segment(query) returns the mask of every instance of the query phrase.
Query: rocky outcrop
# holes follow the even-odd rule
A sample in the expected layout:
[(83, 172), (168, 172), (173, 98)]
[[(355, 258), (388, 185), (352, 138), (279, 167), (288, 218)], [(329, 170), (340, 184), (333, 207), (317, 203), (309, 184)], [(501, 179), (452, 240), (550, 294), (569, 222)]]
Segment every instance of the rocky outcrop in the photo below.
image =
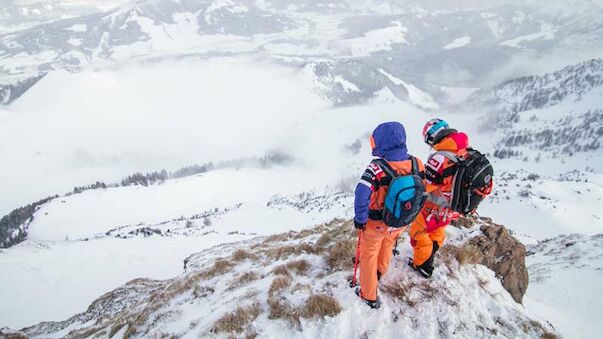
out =
[(463, 244), (459, 252), (459, 261), (468, 263), (481, 264), (489, 268), (494, 271), (504, 287), (511, 295), (516, 302), (521, 303), (524, 295), (527, 289), (529, 279), (528, 272), (525, 262), (526, 253), (526, 249), (524, 245), (511, 235), (505, 227), (494, 224), (483, 224), (480, 228), (482, 234), (472, 238)]
[(0, 83), (0, 104), (5, 105), (9, 105), (23, 94), (33, 86), (41, 79), (46, 75), (44, 72), (43, 74), (29, 78), (23, 80), (13, 84), (1, 85)]

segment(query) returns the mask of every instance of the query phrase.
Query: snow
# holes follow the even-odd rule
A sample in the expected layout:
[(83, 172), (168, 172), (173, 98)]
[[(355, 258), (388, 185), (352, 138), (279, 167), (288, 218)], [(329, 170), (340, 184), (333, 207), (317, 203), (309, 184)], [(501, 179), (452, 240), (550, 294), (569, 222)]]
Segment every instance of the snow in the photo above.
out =
[(121, 239), (111, 238), (88, 241), (77, 241), (43, 242), (29, 241), (7, 250), (0, 251), (0, 267), (10, 273), (10, 279), (3, 278), (0, 287), (0, 294), (2, 298), (0, 305), (0, 326), (8, 325), (14, 328), (20, 328), (38, 322), (48, 320), (61, 320), (83, 311), (87, 305), (101, 294), (138, 277), (151, 277), (157, 279), (167, 279), (179, 274), (182, 268), (182, 261), (190, 254), (225, 242), (241, 240), (243, 236), (231, 235), (208, 235), (201, 237), (184, 236), (172, 238)]
[(449, 50), (447, 49), (452, 49), (462, 47), (469, 44), (471, 41), (471, 37), (465, 36), (467, 37), (458, 38), (454, 40), (450, 43), (444, 46), (443, 48)]
[(447, 96), (446, 102), (449, 104), (456, 104), (464, 102), (467, 98), (477, 90), (477, 88), (457, 87), (450, 87), (442, 86), (441, 89)]
[[(6, 213), (14, 208), (49, 195), (72, 190), (74, 185), (86, 185), (96, 181), (117, 182), (125, 175), (140, 171), (145, 172), (164, 168), (172, 170), (188, 165), (258, 156), (293, 145), (289, 137), (295, 122), (303, 121), (315, 115), (323, 103), (306, 85), (305, 80), (285, 69), (275, 66), (252, 66), (247, 62), (224, 59), (207, 62), (165, 63), (147, 67), (135, 66), (117, 71), (87, 71), (75, 74), (64, 72), (53, 72), (43, 79), (17, 102), (5, 110), (8, 118), (0, 121), (0, 138), (3, 144), (12, 146), (0, 148), (3, 159), (3, 174), (0, 178), (0, 214)], [(249, 112), (249, 107), (255, 107), (253, 113), (245, 113), (246, 119), (236, 119), (244, 112)], [(300, 99), (302, 104), (291, 107), (290, 102)], [(88, 85), (95, 82), (95, 91), (91, 92)], [(18, 151), (19, 157), (10, 156)]]
[(552, 40), (555, 36), (555, 29), (553, 25), (543, 22), (541, 24), (540, 31), (536, 33), (525, 35), (519, 36), (515, 38), (503, 41), (499, 45), (512, 47), (515, 48), (521, 48), (521, 44), (525, 42), (533, 41), (539, 39)]
[[(260, 157), (277, 150), (291, 156), (293, 162), (265, 167), (224, 168), (158, 185), (109, 188), (58, 198), (40, 208), (30, 226), (29, 241), (0, 252), (0, 271), (11, 273), (0, 281), (0, 326), (21, 327), (45, 320), (60, 320), (83, 310), (94, 298), (138, 276), (164, 280), (179, 275), (183, 257), (212, 246), (290, 230), (298, 230), (338, 217), (351, 218), (353, 199), (350, 191), (370, 157), (368, 134), (380, 122), (394, 120), (405, 123), (410, 152), (424, 158), (430, 152), (420, 139), (422, 124), (436, 114), (470, 135), (473, 146), (490, 153), (501, 131), (479, 131), (482, 116), (434, 111), (440, 107), (429, 93), (381, 69), (377, 69), (393, 84), (407, 89), (410, 104), (401, 103), (387, 86), (379, 90), (371, 105), (333, 109), (314, 93), (306, 75), (274, 65), (257, 56), (192, 61), (172, 60), (142, 65), (135, 61), (138, 57), (164, 59), (166, 55), (201, 55), (205, 53), (245, 53), (261, 49), (297, 66), (307, 62), (327, 55), (346, 60), (409, 44), (409, 29), (396, 20), (352, 35), (343, 26), (347, 13), (313, 17), (316, 13), (296, 13), (297, 26), (283, 33), (245, 37), (222, 34), (199, 35), (198, 15), (210, 21), (213, 11), (241, 13), (249, 9), (227, 0), (216, 0), (202, 13), (175, 13), (172, 24), (162, 24), (143, 16), (131, 16), (130, 21), (139, 25), (146, 38), (127, 46), (110, 46), (110, 33), (102, 32), (102, 44), (95, 52), (96, 63), (105, 52), (120, 64), (76, 73), (52, 72), (11, 107), (0, 107), (0, 157), (3, 163), (0, 178), (0, 214), (40, 198), (99, 180), (114, 182), (135, 171), (172, 170), (191, 164)], [(494, 177), (499, 198), (488, 198), (478, 212), (508, 227), (525, 244), (534, 246), (550, 238), (576, 233), (591, 237), (603, 233), (601, 206), (603, 195), (603, 152), (541, 161), (493, 160), (497, 176), (505, 172), (519, 175), (504, 182)], [(525, 300), (525, 311), (544, 322), (551, 321), (565, 337), (603, 337), (598, 321), (603, 304), (596, 290), (603, 280), (599, 268), (587, 265), (600, 262), (600, 255), (566, 267), (557, 262), (558, 257), (546, 258), (547, 247), (528, 257), (531, 276), (543, 264), (551, 269), (547, 278), (531, 281)], [(373, 329), (368, 322), (385, 324), (368, 334), (383, 337), (416, 336), (412, 319), (424, 319), (422, 336), (437, 336), (438, 320), (455, 323), (456, 314), (426, 310), (395, 323), (389, 317), (397, 305), (387, 300), (384, 313), (368, 314), (365, 307), (339, 290), (338, 299), (344, 300), (344, 311), (338, 318), (304, 323), (303, 334), (265, 320), (267, 330), (294, 337), (355, 337)], [(515, 129), (529, 128), (601, 106), (601, 90), (554, 106), (525, 112)], [(508, 309), (524, 309), (504, 298), (493, 274), (481, 267), (465, 272), (487, 281), (485, 288), (497, 297), (469, 301), (483, 313), (504, 317)], [(72, 56), (84, 62), (88, 57), (76, 49), (61, 55), (51, 49), (39, 54), (22, 53), (2, 60), (2, 67), (15, 70)], [(500, 45), (521, 49), (531, 41), (555, 39), (556, 27), (543, 22), (538, 32), (502, 41)], [(493, 35), (501, 38), (508, 25), (497, 13), (481, 13)], [(450, 105), (463, 102), (476, 88), (441, 87)], [(221, 212), (209, 217), (212, 226), (184, 228), (185, 219), (219, 208)], [(333, 80), (348, 92), (361, 92), (362, 85), (337, 74)], [(443, 49), (459, 48), (471, 43), (470, 35), (451, 40)], [(132, 236), (128, 233), (149, 226), (160, 230), (162, 235)], [(577, 169), (583, 181), (560, 180), (560, 176)], [(520, 24), (533, 18), (521, 12), (513, 12), (512, 23)], [(382, 2), (370, 10), (390, 14), (394, 8)], [(78, 24), (64, 29), (78, 34), (88, 30), (87, 24)], [(399, 280), (408, 270), (400, 261), (393, 264)], [(2, 42), (11, 48), (18, 46), (12, 35), (5, 35)], [(186, 315), (208, 312), (215, 317), (215, 309), (194, 309)], [(593, 242), (580, 248), (597, 254), (597, 243)], [(469, 282), (461, 280), (457, 293), (465, 293)], [(67, 42), (77, 48), (83, 40), (71, 37)], [(532, 172), (541, 175), (535, 182), (524, 179)], [(356, 154), (348, 149), (356, 141), (361, 145)], [(532, 185), (527, 196), (520, 195), (528, 183)], [(532, 160), (537, 151), (524, 149)], [(266, 285), (251, 286), (265, 291)]]
[(80, 46), (82, 43), (82, 39), (70, 38), (67, 42), (72, 45), (75, 46)]
[(377, 70), (389, 79), (393, 83), (397, 85), (402, 85), (407, 90), (409, 97), (410, 102), (415, 105), (427, 109), (435, 109), (439, 107), (431, 95), (424, 91), (411, 84), (407, 83), (400, 79), (388, 73), (382, 69)]
[[(598, 288), (603, 278), (601, 271), (603, 267), (602, 242), (601, 234), (594, 236), (572, 235), (559, 237), (549, 240), (531, 248), (535, 253), (527, 258), (527, 262), (530, 272), (530, 284), (524, 300), (524, 304), (528, 312), (536, 317), (550, 321), (563, 333), (572, 338), (580, 338), (601, 337), (603, 333), (603, 327), (592, 325), (598, 323), (603, 302), (598, 292)], [(587, 334), (583, 329), (590, 329)]]
[(360, 37), (342, 40), (334, 42), (334, 45), (343, 49), (349, 49), (351, 55), (355, 57), (368, 56), (373, 52), (391, 50), (392, 44), (407, 44), (406, 36), (407, 28), (403, 26), (401, 22), (391, 22), (394, 24), (388, 27), (367, 31)]
[(87, 25), (85, 24), (75, 24), (67, 28), (64, 29), (67, 30), (75, 32), (86, 32), (87, 30)]

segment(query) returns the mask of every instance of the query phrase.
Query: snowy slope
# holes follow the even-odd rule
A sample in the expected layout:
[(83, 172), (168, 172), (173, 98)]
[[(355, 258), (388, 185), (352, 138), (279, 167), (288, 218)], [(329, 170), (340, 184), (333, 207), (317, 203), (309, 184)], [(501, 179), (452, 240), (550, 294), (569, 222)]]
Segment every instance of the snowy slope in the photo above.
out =
[[(40, 207), (21, 229), (29, 231), (29, 240), (0, 252), (0, 271), (11, 273), (0, 281), (0, 326), (19, 328), (47, 320), (62, 320), (82, 311), (100, 295), (138, 277), (168, 281), (139, 280), (125, 290), (144, 299), (155, 289), (186, 281), (181, 272), (182, 260), (192, 253), (213, 248), (190, 262), (201, 266), (241, 246), (252, 246), (261, 240), (217, 247), (213, 246), (316, 225), (338, 217), (352, 217), (352, 188), (370, 157), (368, 134), (379, 122), (397, 120), (406, 125), (410, 152), (424, 158), (430, 152), (419, 137), (423, 123), (437, 114), (470, 135), (472, 145), (489, 154), (495, 168), (495, 193), (480, 207), (480, 213), (505, 225), (532, 250), (528, 260), (531, 279), (523, 308), (511, 302), (489, 270), (463, 267), (460, 279), (433, 283), (453, 295), (472, 290), (471, 298), (460, 308), (476, 310), (479, 318), (502, 332), (493, 333), (462, 325), (473, 320), (439, 295), (427, 305), (442, 312), (419, 334), (430, 336), (460, 329), (462, 336), (537, 336), (543, 328), (527, 331), (510, 322), (497, 323), (497, 315), (523, 324), (534, 318), (572, 338), (601, 337), (599, 322), (603, 299), (595, 292), (600, 283), (603, 183), (601, 58), (568, 66), (569, 62), (601, 55), (601, 6), (597, 2), (555, 3), (543, 10), (532, 0), (520, 5), (496, 1), (488, 4), (411, 1), (405, 3), (340, 1), (189, 1), (145, 0), (104, 12), (90, 10), (91, 15), (28, 23), (0, 36), (0, 101), (11, 104), (0, 109), (0, 215), (35, 200), (95, 182), (117, 182), (127, 174), (216, 162), (239, 164), (147, 186), (110, 187), (61, 196)], [(339, 289), (342, 273), (301, 278), (300, 283), (317, 287), (292, 293), (295, 304), (317, 291), (332, 293), (345, 309), (338, 317), (315, 321), (302, 320), (304, 331), (301, 335), (282, 320), (275, 325), (264, 312), (256, 321), (268, 332), (296, 336), (412, 336), (423, 312), (385, 300), (392, 318), (375, 315), (370, 321), (384, 321), (388, 328), (370, 333), (367, 323), (357, 322), (366, 309)], [(164, 314), (158, 332), (179, 333), (192, 326), (191, 337), (208, 328), (245, 290), (220, 290), (210, 298), (211, 308), (200, 302), (170, 304), (179, 312)], [(89, 313), (58, 333), (52, 324), (31, 328), (40, 336), (60, 336), (77, 327), (87, 329)], [(406, 266), (397, 261), (387, 283), (406, 282), (416, 284)], [(266, 167), (241, 160), (257, 159), (270, 154), (282, 154), (290, 161)], [(264, 301), (272, 274), (257, 280), (258, 295)], [(313, 273), (325, 269), (319, 258), (310, 257)], [(209, 315), (202, 322), (187, 318), (191, 313)], [(476, 87), (502, 79), (508, 81), (476, 91)], [(230, 283), (234, 273), (216, 279), (216, 283)], [(238, 274), (261, 262), (235, 268)], [(112, 299), (102, 310), (119, 304)], [(459, 235), (450, 229), (450, 240)], [(408, 244), (400, 247), (407, 256)]]
[[(563, 235), (549, 239), (530, 247), (527, 261), (530, 273), (530, 283), (524, 304), (531, 314), (541, 319), (548, 319), (563, 333), (579, 333), (585, 328), (592, 328), (591, 337), (598, 337), (603, 335), (603, 328), (597, 325), (593, 326), (593, 322), (597, 321), (600, 310), (599, 297), (596, 292), (602, 279), (603, 253), (603, 237), (600, 231), (597, 235), (589, 236), (578, 234)], [(566, 311), (570, 304), (572, 315), (568, 317)]]
[[(438, 257), (441, 266), (433, 280), (425, 281), (400, 260), (395, 260), (391, 272), (384, 281), (382, 295), (384, 305), (379, 311), (370, 311), (355, 297), (346, 280), (348, 263), (354, 244), (351, 222), (335, 221), (300, 232), (291, 232), (234, 244), (219, 246), (187, 258), (185, 273), (172, 279), (160, 281), (145, 279), (137, 279), (97, 299), (86, 311), (64, 321), (43, 323), (22, 330), (31, 337), (117, 336), (140, 337), (174, 335), (181, 337), (226, 337), (232, 335), (271, 337), (289, 336), (303, 338), (328, 337), (429, 337), (433, 336), (462, 338), (487, 337), (539, 337), (553, 333), (551, 328), (531, 319), (522, 307), (514, 302), (491, 271), (480, 265), (460, 265), (456, 259), (454, 247), (443, 250)], [(461, 242), (477, 229), (459, 230), (450, 242)]]
[[(424, 157), (429, 153), (419, 136), (422, 125), (431, 115), (409, 105), (395, 101), (348, 108), (319, 109), (320, 114), (300, 116), (278, 127), (290, 126), (287, 137), (276, 142), (294, 159), (291, 163), (265, 168), (220, 169), (195, 176), (167, 181), (161, 185), (120, 187), (89, 191), (55, 199), (37, 212), (30, 228), (31, 239), (18, 246), (1, 251), (2, 267), (12, 273), (11, 279), (3, 281), (2, 292), (10, 301), (2, 311), (2, 319), (8, 319), (6, 325), (17, 328), (50, 319), (63, 319), (83, 309), (99, 295), (135, 277), (162, 279), (174, 276), (181, 262), (188, 254), (216, 244), (251, 238), (255, 236), (311, 226), (339, 216), (349, 218), (352, 212), (351, 190), (369, 157), (368, 132), (381, 121), (400, 120), (407, 126), (409, 149), (416, 155)], [(575, 160), (560, 164), (551, 156), (542, 156), (540, 161), (493, 157), (496, 171), (496, 194), (480, 207), (480, 212), (506, 225), (526, 243), (535, 244), (540, 240), (573, 232), (597, 235), (603, 227), (597, 207), (602, 199), (600, 171), (601, 152), (592, 150), (577, 155)], [(455, 126), (464, 126), (478, 149), (493, 153), (496, 149), (496, 138), (473, 123), (475, 115), (443, 114)], [(20, 281), (46, 281), (55, 276), (50, 286), (57, 294), (31, 294), (32, 286)], [(546, 297), (546, 289), (529, 289), (528, 298), (542, 301), (535, 309), (555, 308)], [(210, 155), (219, 156), (226, 150), (237, 150), (227, 139), (214, 141)], [(577, 303), (564, 314), (566, 322), (580, 314), (595, 322), (598, 313), (582, 314)], [(575, 337), (586, 336), (595, 329), (565, 327), (561, 324), (562, 333)], [(81, 270), (82, 260), (86, 260), (90, 267), (105, 267), (112, 279), (103, 279), (97, 270)], [(35, 312), (13, 313), (13, 309), (26, 310), (34, 300), (44, 305)], [(246, 155), (258, 154), (275, 147), (276, 143), (269, 143)], [(590, 171), (582, 168), (583, 159), (591, 159)], [(270, 125), (253, 133), (271, 133)], [(70, 298), (73, 289), (80, 291), (77, 298)], [(229, 151), (224, 161), (238, 154)], [(556, 107), (544, 109), (543, 114), (555, 111)], [(225, 180), (233, 183), (232, 187), (220, 184)], [(104, 255), (95, 255), (108, 249), (115, 249)], [(59, 266), (64, 275), (56, 276)], [(23, 107), (36, 107), (22, 102)], [(106, 100), (101, 94), (97, 100)], [(165, 92), (170, 98), (175, 94)], [(601, 280), (597, 275), (592, 281)]]

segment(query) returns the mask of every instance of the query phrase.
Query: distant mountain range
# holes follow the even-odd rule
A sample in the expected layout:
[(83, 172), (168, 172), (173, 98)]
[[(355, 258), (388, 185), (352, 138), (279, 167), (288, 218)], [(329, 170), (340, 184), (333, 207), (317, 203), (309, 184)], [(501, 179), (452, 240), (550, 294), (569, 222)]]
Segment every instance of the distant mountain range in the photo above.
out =
[[(55, 69), (77, 71), (85, 67), (104, 67), (138, 59), (159, 60), (164, 58), (207, 57), (223, 55), (256, 54), (297, 67), (308, 67), (326, 87), (326, 95), (337, 105), (351, 105), (361, 103), (377, 96), (386, 87), (399, 99), (409, 101), (408, 88), (384, 75), (382, 71), (421, 89), (440, 103), (445, 97), (439, 86), (460, 85), (480, 88), (491, 72), (518, 57), (535, 57), (547, 55), (559, 49), (576, 49), (603, 45), (603, 21), (589, 19), (603, 16), (601, 8), (583, 3), (584, 11), (557, 11), (528, 4), (503, 4), (497, 1), (486, 7), (426, 9), (434, 4), (413, 1), (397, 4), (387, 1), (371, 1), (361, 4), (347, 0), (327, 2), (305, 0), (292, 2), (276, 0), (258, 2), (254, 1), (196, 0), (183, 1), (161, 0), (148, 0), (128, 3), (106, 12), (80, 8), (85, 15), (57, 18), (48, 10), (48, 17), (35, 26), (0, 34), (0, 85), (27, 87), (28, 80)], [(0, 8), (0, 13), (11, 18), (6, 24), (16, 25), (27, 18), (11, 15), (24, 7), (9, 4)], [(21, 90), (1, 102), (10, 104)]]

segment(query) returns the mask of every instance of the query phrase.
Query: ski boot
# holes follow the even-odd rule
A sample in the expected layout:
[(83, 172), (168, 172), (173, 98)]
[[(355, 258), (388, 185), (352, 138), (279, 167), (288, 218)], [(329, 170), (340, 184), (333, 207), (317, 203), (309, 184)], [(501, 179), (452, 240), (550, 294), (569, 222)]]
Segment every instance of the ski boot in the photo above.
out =
[(360, 291), (361, 291), (360, 287), (357, 287), (355, 291), (356, 295), (361, 298), (361, 300), (367, 304), (370, 308), (375, 309), (379, 309), (381, 306), (381, 302), (379, 298), (377, 296), (377, 299), (373, 301), (364, 299), (361, 295)]
[(409, 258), (408, 264), (412, 269), (416, 271), (423, 277), (428, 279), (432, 277), (433, 272), (434, 268), (433, 266), (426, 265), (427, 263), (422, 264), (424, 265), (417, 266), (414, 264), (412, 258)]

